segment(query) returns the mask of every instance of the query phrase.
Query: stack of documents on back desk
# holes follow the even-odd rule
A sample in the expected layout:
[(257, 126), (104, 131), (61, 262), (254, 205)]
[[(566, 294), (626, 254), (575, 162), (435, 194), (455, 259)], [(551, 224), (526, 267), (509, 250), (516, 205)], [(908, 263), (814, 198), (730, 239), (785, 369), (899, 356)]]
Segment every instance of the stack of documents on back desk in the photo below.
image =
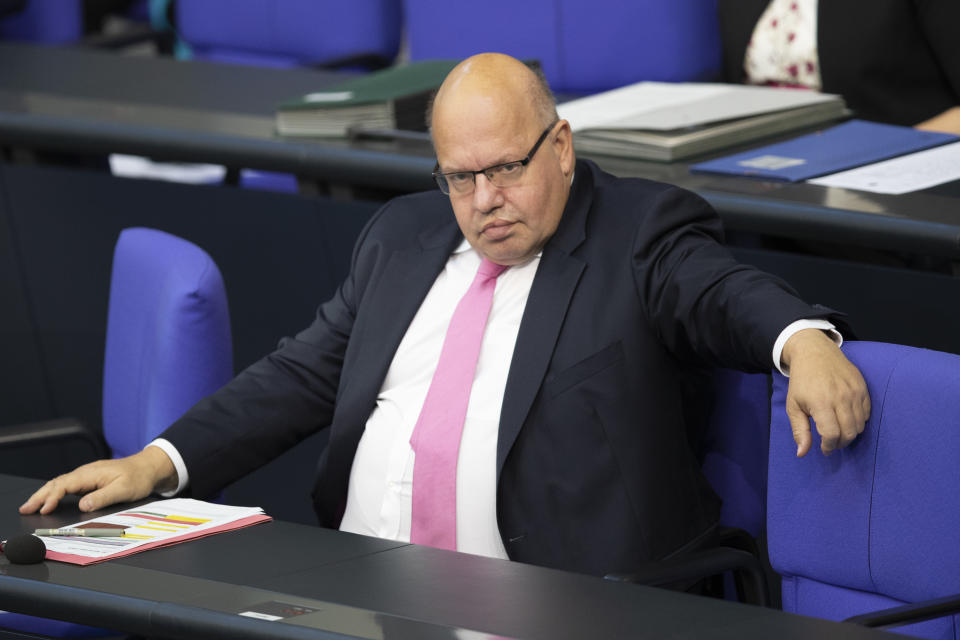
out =
[(839, 119), (847, 113), (844, 101), (838, 96), (804, 90), (712, 83), (677, 83), (642, 82), (557, 105), (559, 116), (570, 121), (577, 149), (584, 152), (663, 161), (672, 161), (772, 135)]
[(697, 172), (743, 175), (775, 180), (794, 182), (825, 175), (960, 140), (960, 137), (950, 134), (918, 130), (908, 127), (883, 124), (859, 120), (852, 120), (822, 131), (802, 136), (783, 142), (693, 165), (690, 171)]
[(134, 508), (75, 524), (68, 528), (117, 529), (116, 537), (57, 536), (40, 536), (47, 547), (46, 558), (74, 564), (86, 565), (240, 528), (272, 520), (260, 508), (219, 505), (191, 499), (176, 498), (153, 502)]

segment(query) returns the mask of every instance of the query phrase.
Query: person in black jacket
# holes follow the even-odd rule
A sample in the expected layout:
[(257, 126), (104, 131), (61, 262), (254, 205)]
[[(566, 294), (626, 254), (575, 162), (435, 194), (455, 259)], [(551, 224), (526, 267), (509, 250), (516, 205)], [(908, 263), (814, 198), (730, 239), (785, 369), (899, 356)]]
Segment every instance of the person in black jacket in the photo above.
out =
[(717, 0), (723, 48), (723, 78), (726, 82), (764, 84), (794, 84), (842, 95), (858, 117), (874, 121), (956, 133), (960, 134), (960, 40), (957, 36), (960, 19), (960, 3), (956, 0), (884, 0), (876, 3), (859, 0)]

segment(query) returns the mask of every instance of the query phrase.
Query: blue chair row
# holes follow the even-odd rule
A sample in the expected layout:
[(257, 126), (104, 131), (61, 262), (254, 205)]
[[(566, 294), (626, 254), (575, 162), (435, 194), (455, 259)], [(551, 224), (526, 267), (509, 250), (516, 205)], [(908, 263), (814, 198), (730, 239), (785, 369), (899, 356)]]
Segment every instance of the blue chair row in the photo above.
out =
[[(125, 457), (140, 450), (198, 400), (216, 390), (232, 377), (232, 347), (228, 307), (224, 285), (218, 267), (203, 250), (184, 240), (160, 231), (133, 227), (122, 232), (116, 245), (111, 277), (103, 383), (103, 433), (109, 448), (101, 456)], [(98, 638), (115, 635), (109, 631), (0, 611), (0, 628), (51, 637)], [(14, 449), (39, 443), (63, 447), (59, 438), (63, 428), (24, 430), (22, 439), (10, 445)]]
[(460, 58), (484, 51), (498, 51), (523, 59), (538, 59), (554, 92), (569, 94), (593, 93), (644, 80), (681, 81), (709, 79), (718, 73), (720, 62), (720, 40), (714, 0), (634, 0), (630, 2), (619, 0), (528, 0), (522, 3), (509, 0), (490, 0), (481, 6), (432, 0), (403, 0), (410, 59)]
[[(175, 0), (136, 0), (123, 13), (124, 17), (153, 24), (156, 29), (175, 28), (184, 47), (177, 52), (179, 56), (215, 61), (271, 67), (317, 66), (374, 69), (389, 66), (398, 54), (401, 35), (401, 8), (399, 0), (355, 0), (349, 3), (314, 0), (248, 0), (240, 4), (227, 0), (193, 0), (175, 3), (175, 25), (167, 24), (167, 7)], [(0, 20), (0, 38), (29, 41), (44, 44), (69, 44), (79, 42), (84, 34), (84, 0), (21, 0), (24, 6), (11, 8), (12, 14)]]
[(284, 68), (303, 66), (374, 69), (387, 67), (392, 64), (399, 50), (401, 34), (401, 8), (398, 0), (354, 0), (347, 2), (312, 0), (301, 1), (279, 0), (246, 0), (241, 5), (232, 0), (190, 0), (177, 3), (177, 24), (182, 38), (189, 44), (194, 58), (256, 66)]
[[(461, 58), (483, 51), (501, 51), (521, 58), (538, 60), (554, 90), (561, 94), (590, 93), (642, 80), (676, 81), (707, 78), (718, 73), (720, 62), (719, 29), (713, 0), (635, 1), (601, 0), (588, 4), (575, 0), (533, 0), (523, 3), (493, 0), (480, 7), (464, 3), (441, 3), (434, 0), (354, 0), (346, 4), (329, 0), (192, 0), (175, 4), (178, 53), (195, 59), (280, 68), (307, 66), (362, 70), (382, 68), (394, 63), (400, 49), (401, 33), (405, 29), (410, 59)], [(66, 43), (78, 40), (82, 32), (81, 0), (28, 0), (25, 11), (0, 22), (0, 36), (49, 43)], [(294, 176), (243, 169), (240, 181), (242, 186), (288, 192), (298, 190)], [(156, 28), (168, 27), (163, 9), (171, 0), (137, 0), (138, 13), (148, 15)]]
[[(720, 45), (715, 0), (637, 0), (629, 3), (618, 0), (531, 0), (521, 3), (504, 0), (491, 0), (482, 6), (433, 0), (356, 0), (346, 3), (323, 0), (248, 0), (240, 4), (229, 0), (191, 0), (176, 2), (176, 28), (195, 58), (260, 66), (281, 67), (306, 66), (380, 68), (395, 62), (404, 31), (411, 61), (432, 58), (460, 58), (484, 51), (500, 51), (521, 58), (539, 60), (552, 87), (559, 93), (591, 93), (642, 80), (680, 81), (711, 78), (720, 71)], [(28, 0), (26, 11), (0, 23), (0, 36), (61, 44), (78, 39), (81, 32), (81, 0)]]

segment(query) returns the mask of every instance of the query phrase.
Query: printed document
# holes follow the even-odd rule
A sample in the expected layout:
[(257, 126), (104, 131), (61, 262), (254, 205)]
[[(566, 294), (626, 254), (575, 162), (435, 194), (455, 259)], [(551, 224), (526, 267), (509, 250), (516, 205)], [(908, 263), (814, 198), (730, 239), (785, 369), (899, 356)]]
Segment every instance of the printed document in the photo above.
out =
[(945, 145), (913, 153), (888, 160), (809, 180), (813, 184), (889, 194), (900, 194), (928, 188), (960, 179), (960, 141)]
[(192, 499), (176, 498), (152, 502), (144, 505), (71, 525), (66, 528), (117, 529), (117, 537), (40, 536), (47, 548), (47, 559), (85, 565), (223, 532), (271, 520), (259, 507), (240, 507), (215, 504)]

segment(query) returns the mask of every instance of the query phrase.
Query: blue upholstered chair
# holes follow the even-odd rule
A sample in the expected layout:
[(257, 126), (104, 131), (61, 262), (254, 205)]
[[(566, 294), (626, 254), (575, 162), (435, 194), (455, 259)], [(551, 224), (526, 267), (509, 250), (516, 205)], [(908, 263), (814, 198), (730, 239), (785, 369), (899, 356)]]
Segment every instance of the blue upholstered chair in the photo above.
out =
[[(232, 349), (228, 307), (223, 281), (217, 266), (205, 252), (193, 244), (168, 233), (146, 228), (129, 228), (121, 233), (115, 249), (111, 278), (103, 386), (103, 431), (113, 457), (123, 457), (138, 451), (198, 400), (216, 390), (232, 377)], [(0, 629), (11, 629), (55, 637), (107, 637), (111, 632), (62, 622), (0, 612)]]
[(213, 61), (282, 68), (300, 66), (351, 67), (382, 68), (392, 63), (399, 49), (401, 29), (400, 0), (352, 0), (348, 3), (329, 0), (246, 0), (240, 4), (232, 0), (190, 0), (177, 3), (177, 23), (181, 36), (189, 45), (195, 58)]
[[(851, 341), (843, 346), (846, 354), (862, 371), (871, 395), (872, 412), (864, 433), (846, 448), (826, 457), (818, 453), (819, 439), (815, 436), (813, 452), (799, 460), (784, 409), (786, 379), (775, 374), (768, 483), (768, 530), (771, 565), (782, 575), (783, 607), (786, 611), (835, 620), (960, 593), (960, 356), (898, 345)], [(960, 615), (949, 616), (892, 629), (923, 638), (960, 638)]]
[(201, 248), (175, 236), (154, 229), (133, 228), (122, 231), (115, 251), (111, 283), (104, 376), (103, 423), (105, 437), (115, 457), (129, 455), (139, 450), (201, 398), (215, 391), (232, 377), (232, 348), (228, 308), (223, 281), (217, 266)]
[(676, 81), (709, 79), (718, 73), (720, 66), (720, 41), (714, 0), (635, 0), (628, 2), (621, 0), (528, 0), (523, 2), (491, 0), (481, 5), (433, 0), (403, 0), (410, 60), (434, 58), (460, 58), (486, 51), (498, 51), (523, 59), (538, 59), (554, 91), (560, 93), (593, 93), (644, 80)]

